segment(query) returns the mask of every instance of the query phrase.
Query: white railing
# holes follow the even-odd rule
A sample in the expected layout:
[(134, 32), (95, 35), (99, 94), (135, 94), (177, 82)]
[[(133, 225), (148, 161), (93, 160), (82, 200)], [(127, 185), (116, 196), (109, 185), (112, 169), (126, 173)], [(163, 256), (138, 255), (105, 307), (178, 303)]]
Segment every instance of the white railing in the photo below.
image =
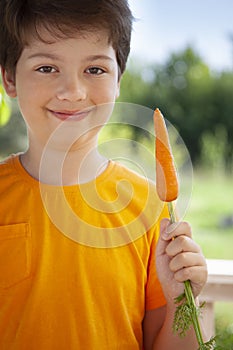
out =
[(218, 301), (233, 302), (233, 260), (207, 260), (208, 272), (208, 278), (207, 283), (202, 292), (200, 296), (200, 301), (205, 301), (206, 303), (203, 313), (204, 322), (206, 327), (207, 333), (210, 336), (214, 335), (215, 331), (214, 303)]

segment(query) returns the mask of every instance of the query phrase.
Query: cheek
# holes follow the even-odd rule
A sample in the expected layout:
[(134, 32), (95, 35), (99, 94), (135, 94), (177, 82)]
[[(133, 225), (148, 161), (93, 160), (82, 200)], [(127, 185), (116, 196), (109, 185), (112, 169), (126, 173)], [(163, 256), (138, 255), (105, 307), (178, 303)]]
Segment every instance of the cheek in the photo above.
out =
[(41, 97), (41, 93), (37, 90), (35, 88), (31, 87), (33, 84), (32, 85), (28, 85), (26, 89), (25, 87), (19, 89), (18, 98), (18, 105), (22, 116), (26, 124), (30, 129), (34, 129), (36, 124), (36, 126), (37, 126), (41, 118), (40, 119), (41, 113), (41, 107), (43, 106)]
[(97, 88), (99, 89), (94, 89), (94, 91), (92, 92), (92, 96), (93, 100), (95, 97), (95, 103), (97, 104), (110, 103), (115, 102), (115, 100), (119, 95), (119, 89), (117, 84), (109, 84), (108, 86), (104, 86)]
[(42, 86), (32, 79), (25, 79), (25, 81), (19, 79), (16, 85), (17, 90), (18, 102), (21, 108), (24, 109), (28, 109), (30, 108), (35, 109), (39, 106), (46, 103), (48, 99), (49, 95), (48, 88), (44, 85)]
[(35, 99), (36, 101), (36, 94), (35, 90), (21, 90), (20, 88), (18, 95), (18, 102), (19, 108), (25, 120), (26, 119), (32, 114), (32, 111), (36, 110)]

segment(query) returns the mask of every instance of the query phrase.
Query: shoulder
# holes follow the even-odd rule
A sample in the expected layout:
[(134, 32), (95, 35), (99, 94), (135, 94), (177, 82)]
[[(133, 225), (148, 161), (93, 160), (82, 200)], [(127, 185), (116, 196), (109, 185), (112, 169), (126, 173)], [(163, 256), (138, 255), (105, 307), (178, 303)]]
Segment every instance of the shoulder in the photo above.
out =
[(155, 204), (157, 206), (161, 204), (157, 194), (155, 183), (149, 178), (119, 163), (115, 162), (113, 165), (113, 170), (111, 175), (111, 179), (119, 194), (123, 192), (131, 196), (132, 200), (145, 201), (149, 201), (152, 206)]
[(159, 198), (157, 194), (155, 183), (147, 177), (140, 174), (135, 171), (128, 168), (120, 163), (114, 162), (113, 167), (111, 174), (111, 179), (112, 183), (111, 188), (113, 194), (113, 191), (117, 192), (118, 199), (122, 198), (127, 207), (132, 209), (136, 213), (140, 216), (141, 220), (145, 222), (149, 220), (150, 223), (149, 226), (153, 226), (156, 222), (160, 221), (164, 217), (168, 217), (167, 207)]
[(16, 164), (17, 164), (19, 156), (14, 154), (0, 161), (0, 190), (1, 194), (4, 190), (6, 190), (10, 187), (11, 187), (11, 189), (14, 184), (18, 185), (20, 178), (18, 175)]
[(129, 168), (122, 164), (117, 162), (112, 162), (112, 172), (111, 176), (114, 181), (121, 180), (125, 180), (132, 184), (133, 185), (141, 187), (150, 188), (151, 191), (155, 191), (155, 184), (151, 179), (140, 173), (134, 170)]
[(13, 169), (13, 158), (16, 156), (12, 155), (0, 161), (0, 174), (1, 180), (5, 177), (10, 175), (12, 173)]

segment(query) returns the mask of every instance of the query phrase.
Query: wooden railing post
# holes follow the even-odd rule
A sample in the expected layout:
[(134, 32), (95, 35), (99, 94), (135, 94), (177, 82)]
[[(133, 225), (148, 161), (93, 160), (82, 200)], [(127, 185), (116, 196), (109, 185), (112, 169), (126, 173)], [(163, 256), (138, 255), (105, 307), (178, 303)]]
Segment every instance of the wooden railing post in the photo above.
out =
[(207, 260), (208, 272), (208, 279), (206, 284), (200, 296), (200, 302), (205, 301), (206, 305), (203, 311), (203, 317), (206, 330), (208, 337), (214, 336), (215, 330), (214, 303), (218, 301), (233, 302), (233, 260), (211, 260)]

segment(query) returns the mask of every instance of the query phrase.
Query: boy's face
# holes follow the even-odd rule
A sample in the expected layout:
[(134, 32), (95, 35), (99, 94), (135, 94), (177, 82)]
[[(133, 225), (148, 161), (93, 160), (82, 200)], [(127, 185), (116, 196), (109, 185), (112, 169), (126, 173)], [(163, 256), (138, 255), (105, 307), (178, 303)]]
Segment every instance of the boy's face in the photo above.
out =
[[(12, 97), (17, 97), (20, 109), (28, 127), (29, 141), (44, 145), (51, 134), (61, 123), (63, 130), (67, 130), (67, 138), (70, 131), (76, 129), (80, 135), (86, 132), (86, 141), (98, 131), (87, 132), (99, 123), (106, 123), (112, 108), (95, 107), (105, 104), (112, 104), (118, 96), (119, 92), (118, 66), (114, 49), (108, 42), (107, 32), (89, 32), (82, 35), (78, 34), (72, 38), (56, 39), (43, 29), (39, 33), (46, 42), (41, 41), (33, 36), (29, 38), (29, 43), (24, 49), (17, 64), (15, 78), (5, 71), (2, 72), (4, 85), (8, 94)], [(63, 132), (65, 146), (66, 140)], [(97, 113), (98, 109), (102, 112)]]

